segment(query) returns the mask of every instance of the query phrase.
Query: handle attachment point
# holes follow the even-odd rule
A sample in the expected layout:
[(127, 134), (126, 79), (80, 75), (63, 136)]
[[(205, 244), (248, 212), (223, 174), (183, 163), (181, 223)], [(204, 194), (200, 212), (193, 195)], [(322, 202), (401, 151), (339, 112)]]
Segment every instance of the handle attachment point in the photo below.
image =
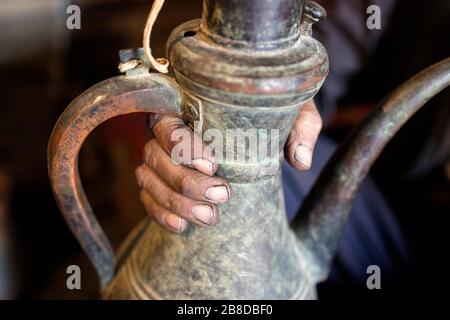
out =
[(77, 238), (96, 269), (102, 289), (110, 282), (115, 273), (115, 264), (114, 253), (106, 236), (97, 220), (84, 192), (78, 172), (78, 155), (83, 143), (89, 134), (100, 124), (116, 116), (137, 112), (160, 113), (177, 116), (181, 116), (181, 89), (173, 78), (159, 74), (147, 72), (143, 75), (129, 75), (132, 69), (124, 76), (120, 76), (106, 80), (93, 86), (78, 97), (68, 106), (55, 125), (48, 145), (48, 168), (51, 185), (58, 205), (64, 217), (72, 232)]

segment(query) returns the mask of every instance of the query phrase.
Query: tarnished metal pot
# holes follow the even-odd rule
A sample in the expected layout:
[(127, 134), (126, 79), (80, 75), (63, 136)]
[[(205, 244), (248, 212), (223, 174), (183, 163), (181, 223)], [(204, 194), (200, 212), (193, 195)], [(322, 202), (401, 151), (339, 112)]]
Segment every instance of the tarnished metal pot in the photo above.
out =
[[(125, 75), (107, 80), (89, 89), (71, 103), (56, 124), (49, 146), (49, 173), (57, 202), (67, 222), (95, 266), (100, 278), (103, 297), (110, 299), (314, 299), (316, 295), (315, 284), (327, 277), (331, 259), (336, 249), (341, 230), (358, 186), (384, 145), (408, 118), (433, 95), (447, 86), (450, 78), (448, 60), (436, 65), (401, 88), (360, 127), (334, 158), (306, 201), (301, 216), (303, 220), (295, 220), (292, 229), (286, 218), (279, 170), (267, 171), (282, 158), (285, 140), (303, 103), (315, 95), (323, 83), (328, 72), (328, 58), (324, 47), (312, 37), (311, 25), (326, 16), (324, 9), (312, 1), (290, 0), (205, 0), (202, 19), (187, 22), (174, 30), (167, 44), (167, 52), (173, 78), (159, 74), (150, 74), (139, 52), (126, 51), (122, 53), (122, 63), (134, 59), (140, 62)], [(153, 222), (145, 220), (130, 234), (115, 259), (111, 247), (92, 212), (82, 188), (77, 169), (78, 152), (87, 136), (96, 126), (112, 117), (131, 112), (165, 113), (181, 116), (199, 132), (214, 128), (226, 135), (227, 129), (276, 129), (280, 140), (275, 157), (244, 162), (229, 158), (220, 166), (218, 174), (229, 180), (236, 195), (226, 204), (220, 206), (221, 220), (216, 226), (207, 228), (190, 227), (180, 235), (170, 233)], [(224, 152), (238, 153), (233, 140), (225, 138)], [(430, 86), (429, 78), (436, 79)]]

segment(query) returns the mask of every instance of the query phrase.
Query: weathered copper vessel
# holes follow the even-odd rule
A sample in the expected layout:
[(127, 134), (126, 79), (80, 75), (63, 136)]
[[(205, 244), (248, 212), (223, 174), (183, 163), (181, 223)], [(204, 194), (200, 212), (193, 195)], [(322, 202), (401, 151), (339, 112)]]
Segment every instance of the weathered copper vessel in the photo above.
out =
[[(199, 228), (192, 226), (180, 235), (170, 233), (153, 222), (146, 219), (133, 231), (115, 256), (89, 205), (80, 182), (77, 166), (78, 154), (84, 140), (95, 127), (114, 116), (134, 112), (164, 113), (181, 116), (198, 130), (216, 128), (223, 132), (230, 128), (249, 129), (278, 129), (280, 137), (279, 158), (283, 156), (283, 147), (297, 114), (304, 102), (315, 95), (328, 74), (328, 59), (324, 47), (312, 37), (311, 25), (326, 16), (324, 9), (312, 1), (292, 0), (204, 0), (202, 19), (187, 22), (175, 29), (167, 42), (167, 53), (172, 77), (148, 72), (148, 65), (140, 50), (121, 51), (121, 64), (132, 65), (125, 74), (102, 82), (89, 89), (71, 103), (56, 124), (49, 145), (49, 173), (56, 200), (69, 226), (90, 258), (99, 275), (103, 297), (109, 299), (316, 299), (315, 285), (326, 278), (340, 235), (358, 186), (385, 145), (414, 112), (450, 83), (450, 58), (435, 65), (416, 76), (392, 94), (349, 138), (333, 157), (305, 202), (301, 213), (290, 227), (286, 217), (279, 170), (269, 175), (265, 169), (280, 158), (243, 164), (232, 159), (221, 165), (218, 174), (230, 180), (235, 195), (228, 203), (220, 207), (221, 219), (215, 227)], [(226, 148), (234, 148), (231, 141), (226, 141)]]

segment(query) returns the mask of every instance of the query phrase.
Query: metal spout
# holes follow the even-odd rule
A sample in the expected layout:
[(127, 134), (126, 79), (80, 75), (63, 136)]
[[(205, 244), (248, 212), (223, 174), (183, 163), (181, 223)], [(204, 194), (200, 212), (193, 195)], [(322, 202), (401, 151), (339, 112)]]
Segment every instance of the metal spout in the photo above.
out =
[(386, 101), (373, 111), (363, 123), (356, 128), (332, 157), (304, 202), (302, 209), (293, 223), (294, 229), (298, 235), (302, 252), (311, 265), (313, 279), (317, 282), (327, 279), (330, 268), (331, 262), (338, 248), (341, 233), (360, 185), (367, 173), (386, 145), (405, 123), (427, 102), (450, 84), (450, 57), (422, 71), (398, 88)]

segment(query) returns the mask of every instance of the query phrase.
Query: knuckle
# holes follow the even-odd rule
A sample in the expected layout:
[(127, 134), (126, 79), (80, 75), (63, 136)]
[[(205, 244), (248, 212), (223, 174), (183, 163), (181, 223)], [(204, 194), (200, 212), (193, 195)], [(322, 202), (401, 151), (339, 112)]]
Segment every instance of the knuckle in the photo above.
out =
[(187, 129), (185, 125), (183, 120), (179, 118), (171, 118), (167, 121), (165, 129), (168, 130), (169, 133), (174, 130), (179, 129)]
[(318, 132), (322, 129), (323, 125), (323, 121), (321, 116), (319, 115), (321, 114), (316, 113), (315, 118), (313, 122), (313, 129)]
[(304, 132), (308, 134), (309, 135), (313, 135), (313, 136), (318, 134), (322, 128), (323, 124), (322, 119), (318, 114), (312, 112), (308, 112), (301, 117), (298, 126), (300, 128), (299, 132)]
[(222, 184), (219, 179), (220, 178), (212, 178), (208, 176), (203, 176), (203, 175), (199, 177), (196, 180), (195, 186), (203, 193), (209, 186), (218, 185)]
[(153, 129), (154, 133), (161, 137), (165, 139), (170, 140), (171, 132), (174, 130), (179, 129), (184, 127), (184, 121), (178, 118), (165, 118), (155, 124)]
[(177, 193), (173, 192), (170, 192), (166, 193), (166, 198), (164, 201), (166, 205), (166, 207), (169, 211), (177, 213), (180, 213), (180, 198)]
[(179, 190), (180, 190), (182, 194), (186, 194), (189, 193), (193, 184), (192, 182), (192, 178), (189, 175), (181, 173), (176, 177), (176, 185), (178, 189)]
[(153, 216), (153, 213), (151, 209), (150, 210), (150, 205), (152, 205), (148, 202), (151, 201), (148, 195), (145, 191), (141, 190), (139, 194), (139, 198), (144, 207), (145, 211), (150, 215)]
[(142, 188), (145, 186), (146, 175), (145, 171), (145, 165), (142, 164), (136, 168), (135, 171), (135, 176), (139, 187)]
[(144, 157), (144, 161), (146, 162), (149, 167), (154, 168), (157, 166), (157, 162), (159, 159), (157, 148), (154, 144), (154, 142), (149, 142), (145, 147)]
[(152, 153), (153, 146), (152, 144), (152, 140), (151, 140), (147, 142), (144, 147), (143, 152), (144, 160), (148, 155), (148, 154)]

